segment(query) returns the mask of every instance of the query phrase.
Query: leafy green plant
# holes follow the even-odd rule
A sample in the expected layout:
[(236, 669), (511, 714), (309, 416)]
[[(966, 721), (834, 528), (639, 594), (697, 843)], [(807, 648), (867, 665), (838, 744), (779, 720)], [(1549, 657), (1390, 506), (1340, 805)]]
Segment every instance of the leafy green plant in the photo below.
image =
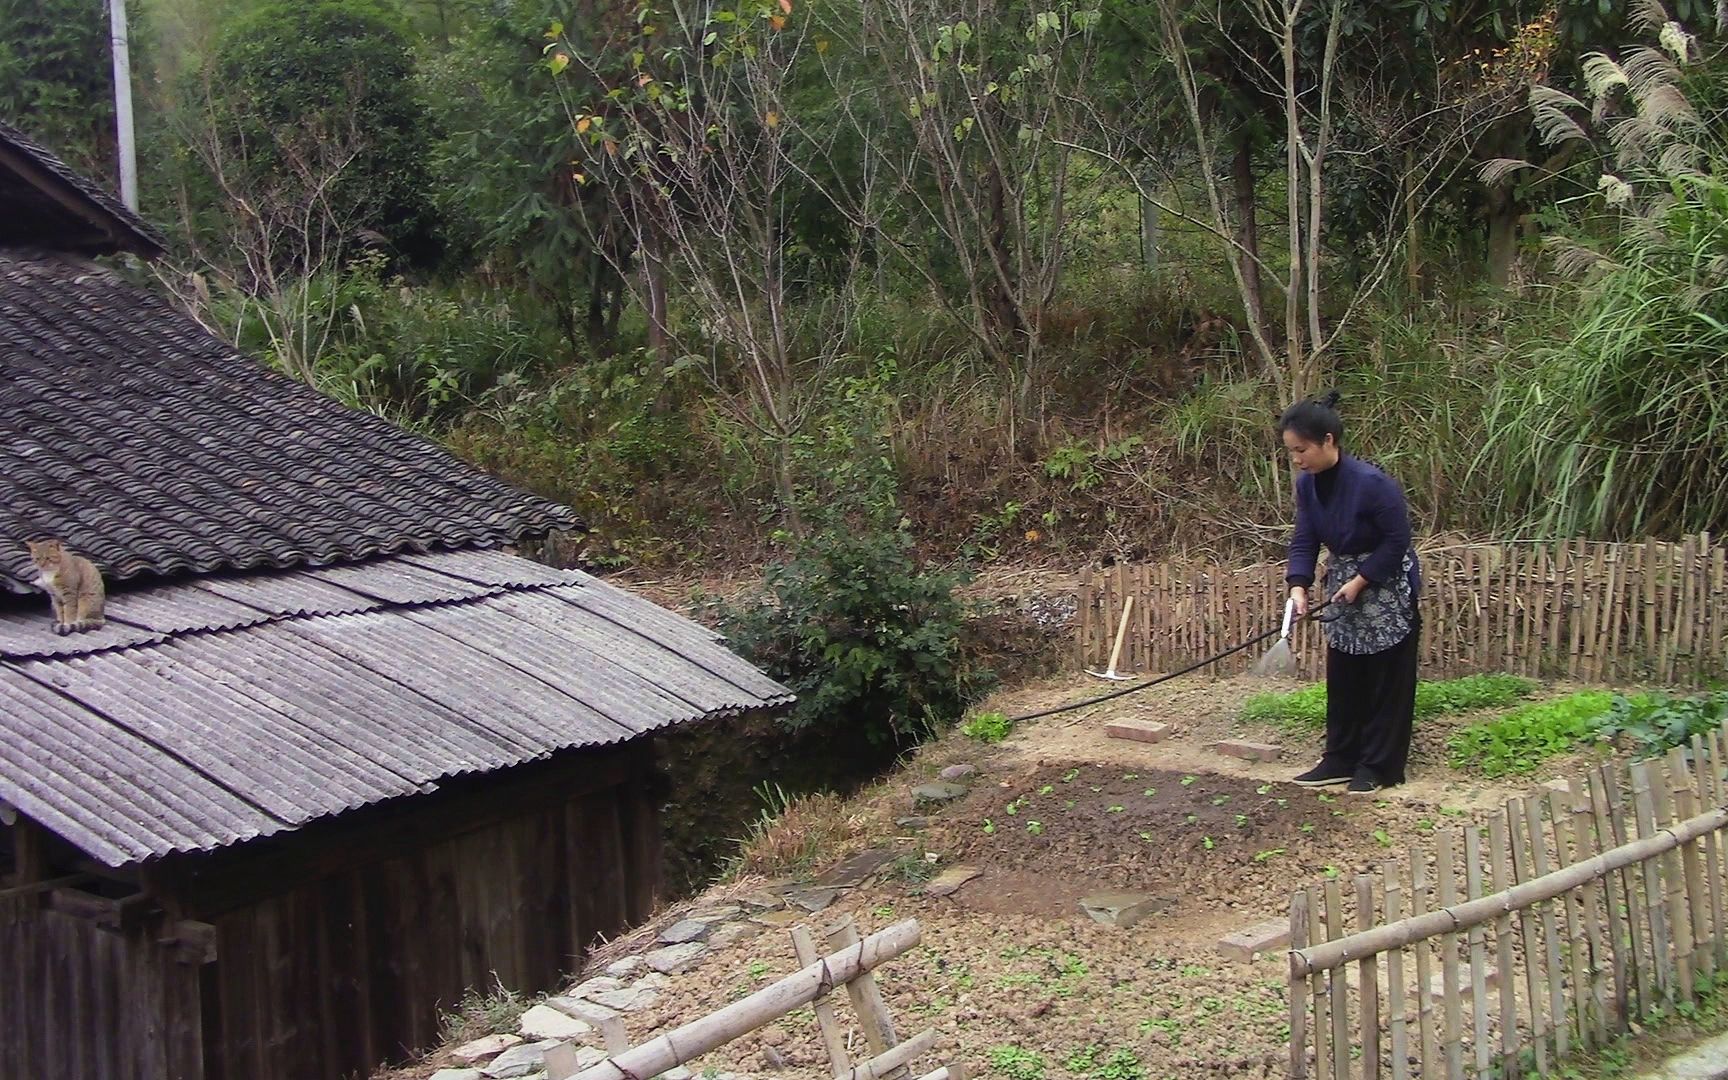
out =
[(1728, 720), (1728, 690), (1681, 697), (1658, 694), (1615, 697), (1598, 730), (1599, 735), (1629, 749), (1639, 758), (1654, 756), (1674, 747), (1688, 744), (1693, 735), (1711, 733)]
[[(1504, 706), (1535, 693), (1538, 684), (1525, 678), (1501, 674), (1482, 674), (1453, 679), (1419, 683), (1416, 691), (1415, 714), (1418, 720), (1445, 714)], [(1325, 684), (1316, 684), (1293, 691), (1261, 693), (1252, 697), (1243, 705), (1241, 716), (1245, 722), (1270, 724), (1288, 729), (1311, 729), (1323, 727), (1326, 719), (1327, 696)]]
[(1012, 1045), (999, 1045), (990, 1048), (985, 1054), (992, 1070), (1010, 1080), (1043, 1080), (1048, 1066), (1046, 1059), (1034, 1052)]
[(1595, 738), (1602, 722), (1614, 705), (1614, 694), (1588, 690), (1559, 699), (1521, 706), (1494, 720), (1469, 726), (1453, 733), (1448, 740), (1449, 763), (1455, 768), (1474, 770), (1490, 778), (1533, 772), (1542, 762)]
[(913, 739), (958, 716), (985, 676), (963, 668), (959, 646), (964, 610), (954, 591), (962, 576), (921, 566), (906, 528), (854, 529), (835, 521), (799, 545), (792, 560), (768, 567), (764, 593), (739, 606), (721, 606), (721, 625), (734, 649), (793, 689), (799, 701), (785, 721), (794, 730), (820, 723), (861, 724), (876, 741)]
[(997, 711), (990, 711), (977, 714), (961, 726), (961, 732), (971, 738), (987, 743), (996, 743), (1004, 740), (1012, 733), (1013, 725), (1011, 721), (1004, 713)]
[(1076, 1075), (1094, 1080), (1141, 1080), (1145, 1075), (1144, 1069), (1136, 1054), (1128, 1047), (1119, 1047), (1105, 1056), (1102, 1047), (1095, 1043), (1081, 1048), (1072, 1053), (1064, 1064), (1068, 1071)]

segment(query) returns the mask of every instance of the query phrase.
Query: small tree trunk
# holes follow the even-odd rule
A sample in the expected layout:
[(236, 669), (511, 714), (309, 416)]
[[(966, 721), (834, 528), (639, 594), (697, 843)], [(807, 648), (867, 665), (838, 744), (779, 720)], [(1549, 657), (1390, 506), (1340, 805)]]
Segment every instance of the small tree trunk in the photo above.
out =
[(987, 193), (990, 227), (988, 240), (992, 271), (990, 311), (994, 333), (1011, 356), (1020, 353), (1018, 338), (1024, 330), (1013, 293), (1007, 283), (1016, 280), (1010, 248), (1010, 229), (1005, 184), (999, 165), (993, 161), (987, 166)]
[(1245, 287), (1246, 315), (1263, 334), (1267, 329), (1262, 281), (1259, 269), (1259, 238), (1257, 218), (1257, 178), (1254, 171), (1252, 137), (1245, 131), (1238, 136), (1231, 169), (1237, 222), (1236, 239), (1240, 249), (1236, 253)]
[(1489, 189), (1487, 216), (1487, 270), (1490, 283), (1502, 288), (1509, 283), (1518, 248), (1518, 207), (1510, 185), (1499, 185)]
[(646, 300), (647, 340), (649, 351), (662, 366), (669, 365), (672, 359), (672, 340), (667, 328), (667, 287), (658, 229), (651, 225), (644, 229), (644, 247), (641, 260), (641, 271), (643, 275), (643, 294)]

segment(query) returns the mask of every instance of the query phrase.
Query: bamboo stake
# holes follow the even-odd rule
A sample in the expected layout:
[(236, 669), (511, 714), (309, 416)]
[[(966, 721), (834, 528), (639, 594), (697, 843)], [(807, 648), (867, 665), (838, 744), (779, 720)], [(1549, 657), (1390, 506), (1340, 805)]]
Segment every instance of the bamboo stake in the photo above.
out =
[[(1358, 965), (1358, 994), (1360, 999), (1361, 1055), (1364, 1080), (1379, 1080), (1381, 1059), (1378, 976), (1378, 954), (1365, 954)], [(1367, 874), (1358, 874), (1355, 879), (1357, 927), (1361, 929), (1374, 925), (1373, 878)]]
[[(1440, 936), (1445, 1063), (1448, 1080), (1461, 1080), (1463, 1073), (1462, 1041), (1463, 1033), (1461, 987), (1457, 936), (1447, 931)], [(1437, 902), (1443, 910), (1457, 905), (1456, 868), (1452, 834), (1449, 830), (1438, 833), (1436, 876), (1438, 888)], [(1432, 988), (1423, 988), (1427, 992), (1432, 993)]]
[[(1478, 1078), (1488, 1077), (1491, 1071), (1492, 1045), (1488, 1024), (1486, 930), (1482, 924), (1468, 930), (1470, 957), (1475, 1067)], [(1484, 895), (1482, 866), (1481, 833), (1478, 826), (1468, 826), (1464, 833), (1466, 891), (1468, 899), (1476, 900)]]
[[(1403, 949), (1391, 949), (1386, 953), (1388, 973), (1388, 1004), (1390, 1031), (1390, 1057), (1392, 1080), (1409, 1080), (1409, 1038), (1407, 1022), (1406, 988)], [(1388, 860), (1383, 867), (1385, 917), (1388, 923), (1395, 923), (1402, 918), (1403, 904), (1399, 870), (1395, 863)]]
[[(1516, 976), (1512, 916), (1508, 908), (1495, 919), (1496, 955), (1499, 978), (1501, 1040), (1501, 1072), (1505, 1080), (1515, 1080), (1520, 1074)], [(1510, 888), (1512, 879), (1509, 859), (1506, 817), (1500, 813), (1489, 820), (1492, 887), (1496, 893), (1504, 893)]]
[(1076, 665), (1079, 670), (1085, 670), (1091, 663), (1090, 649), (1094, 616), (1093, 609), (1095, 598), (1092, 566), (1086, 565), (1081, 568), (1079, 597), (1077, 606), (1079, 615), (1079, 627), (1077, 637), (1077, 648)]
[[(1720, 834), (1712, 832), (1706, 838), (1712, 924), (1713, 961), (1718, 971), (1728, 965), (1728, 926), (1725, 922), (1722, 841)], [(1705, 806), (1725, 806), (1722, 772), (1723, 763), (1718, 732), (1712, 732), (1709, 738), (1698, 736), (1703, 755), (1699, 773), (1701, 782), (1700, 799)]]
[(1543, 582), (1543, 601), (1548, 622), (1548, 670), (1564, 670), (1564, 658), (1560, 657), (1560, 571), (1564, 559), (1557, 549), (1551, 561), (1548, 557), (1547, 543), (1541, 550), (1541, 578)]
[[(1685, 844), (1667, 854), (1664, 860), (1664, 872), (1679, 980), (1679, 991), (1682, 1001), (1691, 1002), (1694, 997), (1696, 971), (1692, 922), (1687, 893), (1693, 870), (1687, 859), (1692, 845)], [(1651, 762), (1659, 820), (1665, 826), (1675, 820), (1675, 797), (1685, 780), (1684, 752), (1675, 747), (1665, 762), (1660, 760)]]
[[(1586, 940), (1585, 922), (1587, 917), (1581, 910), (1581, 890), (1569, 890), (1561, 899), (1565, 928), (1566, 955), (1570, 962), (1574, 1023), (1580, 1049), (1587, 1051), (1592, 1045), (1593, 1030), (1590, 1020), (1590, 953)], [(1573, 864), (1568, 840), (1571, 810), (1569, 797), (1557, 791), (1551, 791), (1548, 796), (1550, 823), (1553, 834), (1556, 867), (1563, 870)]]
[(1637, 547), (1641, 573), (1643, 617), (1646, 647), (1649, 651), (1650, 670), (1659, 675), (1661, 642), (1657, 631), (1656, 577), (1653, 565), (1654, 544), (1646, 543)]
[[(1602, 890), (1599, 882), (1593, 881), (1583, 887), (1578, 916), (1588, 941), (1589, 951), (1579, 989), (1581, 1003), (1585, 985), (1589, 987), (1591, 1037), (1597, 1046), (1605, 1045), (1608, 1039), (1608, 975), (1612, 965), (1608, 942), (1604, 936), (1605, 918), (1601, 909)], [(1569, 783), (1570, 815), (1566, 818), (1567, 830), (1565, 839), (1556, 836), (1564, 867), (1591, 858), (1595, 853), (1588, 782), (1575, 776)]]
[[(1519, 909), (1519, 922), (1524, 950), (1524, 961), (1531, 1021), (1532, 1040), (1536, 1055), (1538, 1077), (1548, 1074), (1547, 1025), (1543, 1006), (1544, 1002), (1541, 953), (1537, 914), (1530, 905)], [(1515, 888), (1523, 887), (1537, 879), (1532, 869), (1528, 835), (1524, 827), (1523, 799), (1515, 798), (1505, 804), (1513, 853)]]
[(1624, 582), (1624, 545), (1616, 545), (1609, 550), (1607, 558), (1607, 580), (1603, 594), (1603, 608), (1602, 617), (1607, 655), (1613, 658), (1611, 670), (1613, 678), (1618, 681), (1628, 677), (1621, 648), (1621, 635), (1624, 610), (1621, 594), (1621, 589)]
[[(1288, 1075), (1293, 1080), (1304, 1080), (1308, 1077), (1307, 1058), (1309, 999), (1308, 979), (1292, 977), (1288, 983), (1290, 1037)], [(1310, 906), (1310, 893), (1306, 888), (1292, 894), (1290, 905), (1290, 947), (1293, 951), (1304, 948), (1309, 944)]]
[[(1624, 873), (1616, 873), (1604, 879), (1600, 892), (1606, 913), (1608, 950), (1613, 987), (1613, 1007), (1607, 1014), (1612, 1032), (1616, 1034), (1625, 1031), (1629, 1013), (1631, 989), (1627, 954), (1630, 945), (1625, 936), (1625, 924), (1622, 916), (1625, 888)], [(1592, 858), (1618, 844), (1611, 827), (1607, 787), (1611, 783), (1607, 767), (1600, 767), (1594, 772), (1592, 782), (1588, 785), (1591, 810), (1590, 829), (1586, 831), (1585, 859)]]
[[(1557, 1059), (1563, 1060), (1570, 1054), (1570, 1039), (1566, 1014), (1565, 973), (1561, 958), (1560, 942), (1553, 903), (1541, 907), (1542, 928), (1546, 952), (1546, 966), (1551, 1009), (1550, 1015)], [(1539, 878), (1548, 876), (1550, 869), (1541, 818), (1541, 799), (1530, 799), (1525, 804), (1532, 854), (1532, 869)]]
[[(1634, 1016), (1643, 1016), (1651, 1009), (1657, 992), (1654, 925), (1654, 917), (1646, 918), (1641, 867), (1620, 870), (1617, 875), (1626, 901), (1627, 933), (1637, 993), (1637, 1005), (1627, 1011), (1626, 1020), (1629, 1025)], [(1599, 773), (1608, 803), (1614, 844), (1617, 849), (1630, 843), (1634, 837), (1627, 826), (1622, 788), (1618, 782), (1618, 773), (1604, 766)]]
[[(1348, 1018), (1348, 987), (1341, 971), (1334, 970), (1328, 974), (1331, 1020), (1332, 1061), (1335, 1080), (1350, 1080), (1351, 1051)], [(1329, 928), (1341, 928), (1343, 924), (1343, 906), (1341, 882), (1334, 878), (1325, 883), (1326, 922)]]
[(630, 1080), (635, 1077), (652, 1077), (683, 1064), (824, 995), (835, 985), (846, 983), (917, 946), (922, 936), (917, 922), (907, 920), (842, 949), (737, 1002), (597, 1064), (578, 1074), (577, 1080)]
[[(1332, 1074), (1330, 1047), (1330, 1003), (1324, 980), (1328, 977), (1325, 972), (1312, 972), (1310, 992), (1313, 1001), (1314, 1017), (1315, 1076), (1323, 1080)], [(1336, 924), (1331, 922), (1324, 909), (1323, 891), (1319, 894), (1310, 894), (1311, 904), (1309, 911), (1310, 942), (1322, 943), (1343, 935)]]
[[(1705, 879), (1705, 845), (1715, 834), (1711, 834), (1681, 848), (1687, 887), (1694, 971), (1707, 986), (1715, 974), (1715, 965), (1711, 947), (1712, 931), (1710, 897), (1716, 883)], [(1674, 772), (1675, 787), (1674, 794), (1677, 817), (1683, 820), (1696, 816), (1700, 809), (1698, 786), (1702, 784), (1706, 762), (1701, 736), (1694, 736), (1692, 743), (1692, 764), (1688, 768), (1685, 749), (1675, 748), (1680, 767)]]
[[(1418, 1027), (1421, 1071), (1424, 1078), (1436, 1075), (1441, 1068), (1441, 1064), (1433, 1013), (1433, 1000), (1429, 992), (1431, 972), (1430, 949), (1427, 939), (1415, 942)], [(1426, 855), (1419, 848), (1412, 846), (1409, 856), (1412, 879), (1411, 902), (1412, 918), (1419, 918), (1429, 911)]]
[(1678, 571), (1679, 598), (1677, 605), (1677, 640), (1678, 656), (1690, 664), (1693, 658), (1694, 627), (1693, 622), (1695, 611), (1693, 596), (1693, 585), (1695, 577), (1693, 570), (1696, 555), (1695, 538), (1686, 537), (1681, 548), (1681, 561)]
[[(898, 1040), (891, 1015), (871, 972), (867, 969), (845, 983), (848, 994), (873, 1057), (880, 1057), (894, 1047)], [(827, 939), (830, 948), (856, 947), (860, 939), (860, 933), (853, 918), (848, 914), (828, 930)], [(909, 1071), (902, 1065), (883, 1073), (891, 1080), (909, 1080)]]
[[(1643, 892), (1651, 930), (1651, 945), (1655, 986), (1669, 1001), (1673, 1000), (1675, 981), (1661, 875), (1653, 857), (1642, 864)], [(1647, 763), (1640, 762), (1632, 766), (1633, 796), (1637, 828), (1641, 838), (1652, 838), (1657, 832), (1656, 814)]]
[(907, 1067), (912, 1060), (931, 1052), (938, 1038), (934, 1029), (927, 1029), (909, 1039), (890, 1048), (868, 1061), (856, 1066), (844, 1080), (882, 1080), (897, 1073), (910, 1076)]
[(1602, 680), (1601, 663), (1603, 659), (1602, 651), (1597, 647), (1598, 613), (1593, 590), (1600, 582), (1596, 557), (1598, 545), (1580, 543), (1583, 569), (1577, 587), (1582, 610), (1581, 617), (1582, 627), (1580, 637), (1584, 654), (1584, 669), (1590, 682), (1599, 684)]
[[(843, 1034), (829, 997), (825, 995), (813, 1003), (824, 1045), (830, 1061), (833, 1076), (839, 1078), (848, 1075), (852, 1069)], [(798, 924), (790, 932), (796, 958), (801, 965), (806, 967), (817, 962), (819, 957), (813, 937), (807, 927)]]

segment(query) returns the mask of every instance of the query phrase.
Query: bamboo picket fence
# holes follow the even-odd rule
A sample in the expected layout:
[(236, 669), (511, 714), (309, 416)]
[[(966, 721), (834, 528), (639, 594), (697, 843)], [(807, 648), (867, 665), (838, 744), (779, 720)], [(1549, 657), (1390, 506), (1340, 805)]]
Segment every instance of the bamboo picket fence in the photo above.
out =
[(1724, 879), (1724, 830), (1728, 828), (1728, 724), (1659, 759), (1606, 765), (1558, 790), (1508, 801), (1486, 824), (1436, 833), (1431, 850), (1412, 847), (1406, 865), (1388, 861), (1378, 872), (1298, 890), (1291, 899), (1289, 1077), (1319, 1080), (1543, 1076), (1582, 1053), (1600, 1048), (1645, 1017), (1689, 1003), (1728, 972), (1728, 879)]
[[(1650, 682), (1668, 685), (1701, 685), (1728, 677), (1728, 549), (1705, 534), (1675, 542), (1613, 543), (1486, 543), (1418, 548), (1422, 559), (1423, 673), (1437, 677), (1491, 671), (1593, 683)], [(1210, 656), (1279, 624), (1287, 592), (1282, 561), (1232, 569), (1209, 563), (1176, 561), (1081, 570), (1073, 660), (1082, 669), (1106, 666), (1127, 597), (1134, 597), (1119, 666), (1123, 673), (1156, 673)], [(1299, 625), (1292, 642), (1305, 673), (1322, 671), (1324, 640), (1316, 627)], [(1224, 674), (1244, 670), (1256, 655), (1251, 649), (1220, 664)]]

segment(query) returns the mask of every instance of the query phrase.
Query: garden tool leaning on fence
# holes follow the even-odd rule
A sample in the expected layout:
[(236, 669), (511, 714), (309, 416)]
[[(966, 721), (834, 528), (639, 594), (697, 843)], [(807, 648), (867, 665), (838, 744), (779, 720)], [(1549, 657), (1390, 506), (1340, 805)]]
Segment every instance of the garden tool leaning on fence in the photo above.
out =
[[(1293, 602), (1287, 602), (1283, 624), (1239, 643), (1219, 653), (1196, 662), (1176, 671), (1160, 675), (1145, 682), (1115, 690), (1096, 697), (1011, 718), (1011, 723), (1015, 724), (1075, 710), (1109, 701), (1186, 675), (1249, 649), (1276, 636), (1280, 639), (1267, 656), (1282, 651), (1282, 655), (1289, 657), (1287, 673), (1294, 672), (1294, 657), (1288, 645), (1288, 638), (1296, 621)], [(1087, 672), (1098, 677), (1108, 677), (1120, 680), (1128, 677), (1114, 675), (1114, 670), (1131, 606), (1129, 597), (1113, 646), (1112, 659), (1106, 673)], [(1318, 614), (1332, 604), (1329, 600), (1310, 607), (1302, 621), (1331, 621), (1317, 619)], [(1260, 669), (1268, 657), (1262, 657), (1252, 670), (1254, 675), (1263, 675)], [(1285, 672), (1284, 659), (1273, 661)]]

